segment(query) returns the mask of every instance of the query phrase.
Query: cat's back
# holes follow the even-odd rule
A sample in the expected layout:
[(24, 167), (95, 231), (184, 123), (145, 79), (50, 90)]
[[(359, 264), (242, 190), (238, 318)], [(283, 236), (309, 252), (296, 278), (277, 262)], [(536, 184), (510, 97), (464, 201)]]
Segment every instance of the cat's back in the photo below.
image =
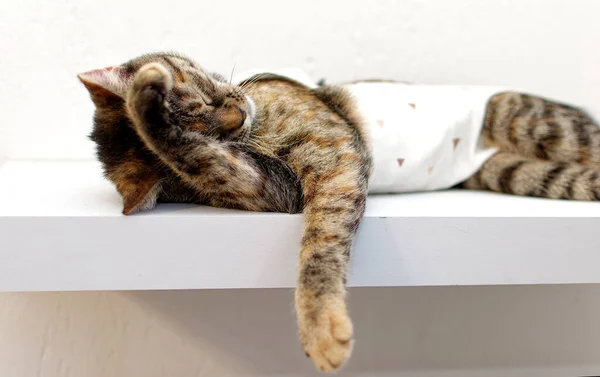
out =
[(289, 150), (277, 146), (294, 144), (301, 138), (311, 137), (325, 144), (335, 139), (335, 127), (326, 126), (341, 119), (359, 131), (362, 141), (372, 153), (373, 167), (369, 188), (371, 193), (392, 193), (443, 189), (456, 185), (474, 174), (495, 151), (479, 144), (487, 102), (491, 96), (504, 88), (442, 85), (419, 85), (380, 81), (355, 82), (337, 86), (319, 86), (300, 70), (280, 71), (275, 72), (269, 71), (244, 76), (252, 83), (249, 90), (253, 99), (259, 102), (264, 111), (263, 126), (256, 130), (257, 139), (266, 154), (286, 156)]
[[(354, 152), (361, 154), (355, 161), (366, 161), (370, 159), (362, 127), (362, 119), (356, 115), (354, 103), (345, 89), (329, 87), (321, 87), (308, 80), (303, 80), (296, 75), (277, 74), (268, 72), (251, 76), (240, 84), (243, 89), (246, 81), (251, 83), (246, 90), (249, 96), (256, 102), (257, 118), (251, 134), (249, 146), (259, 153), (280, 158), (301, 176), (311, 169), (303, 171), (297, 167), (308, 164), (321, 169), (322, 165), (321, 158), (329, 159), (331, 154), (351, 156)], [(371, 163), (365, 162), (364, 166), (367, 170)]]

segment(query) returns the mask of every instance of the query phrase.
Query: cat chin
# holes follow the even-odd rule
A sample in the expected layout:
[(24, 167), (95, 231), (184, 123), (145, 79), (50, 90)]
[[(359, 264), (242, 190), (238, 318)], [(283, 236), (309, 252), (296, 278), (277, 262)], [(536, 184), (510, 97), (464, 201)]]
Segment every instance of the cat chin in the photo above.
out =
[(244, 125), (232, 135), (231, 136), (229, 140), (239, 143), (242, 143), (248, 140), (249, 136), (251, 132), (251, 123), (252, 122), (247, 119), (244, 123)]

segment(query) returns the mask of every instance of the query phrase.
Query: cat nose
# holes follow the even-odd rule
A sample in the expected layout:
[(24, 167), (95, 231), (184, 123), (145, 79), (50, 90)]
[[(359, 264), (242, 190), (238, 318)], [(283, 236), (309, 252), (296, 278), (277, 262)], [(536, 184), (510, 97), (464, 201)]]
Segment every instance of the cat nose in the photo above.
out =
[(221, 131), (226, 132), (231, 132), (236, 130), (243, 126), (247, 116), (247, 113), (238, 106), (233, 106), (223, 110), (220, 115), (221, 121)]
[(247, 116), (247, 113), (245, 111), (238, 107), (236, 107), (237, 109), (240, 113), (242, 118), (241, 122), (242, 126), (245, 121)]

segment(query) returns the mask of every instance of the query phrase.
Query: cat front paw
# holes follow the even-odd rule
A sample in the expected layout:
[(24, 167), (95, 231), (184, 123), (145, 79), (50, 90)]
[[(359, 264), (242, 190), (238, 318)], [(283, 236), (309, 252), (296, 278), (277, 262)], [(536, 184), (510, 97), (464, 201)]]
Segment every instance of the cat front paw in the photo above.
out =
[(167, 94), (173, 87), (173, 79), (171, 73), (165, 67), (158, 63), (148, 63), (139, 69), (135, 75), (127, 97), (127, 107), (133, 119), (137, 129), (143, 131), (157, 128), (157, 124), (156, 119), (160, 119), (162, 114), (168, 107), (166, 99)]
[(167, 93), (173, 88), (173, 79), (171, 74), (165, 67), (158, 63), (149, 63), (140, 68), (134, 77), (128, 96), (128, 104), (134, 110), (141, 113), (150, 106), (164, 105), (164, 101)]
[(317, 368), (324, 372), (337, 372), (350, 357), (353, 345), (353, 327), (345, 305), (344, 297), (332, 296), (316, 296), (310, 292), (298, 290), (296, 294), (296, 305), (300, 338), (306, 354), (314, 363)]
[(140, 68), (134, 78), (133, 87), (134, 91), (143, 89), (149, 87), (155, 90), (166, 92), (172, 89), (173, 85), (173, 79), (171, 73), (161, 64), (154, 62), (153, 63), (149, 63)]

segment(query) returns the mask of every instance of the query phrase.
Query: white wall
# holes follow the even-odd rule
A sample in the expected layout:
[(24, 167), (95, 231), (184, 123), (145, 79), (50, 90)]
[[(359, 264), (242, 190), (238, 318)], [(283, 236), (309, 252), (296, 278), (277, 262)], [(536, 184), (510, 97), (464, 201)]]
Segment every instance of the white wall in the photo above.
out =
[(210, 69), (229, 74), (235, 60), (238, 70), (255, 67), (301, 66), (316, 78), (327, 77), (334, 81), (373, 77), (391, 78), (416, 82), (496, 84), (513, 86), (600, 109), (600, 22), (600, 2), (593, 0), (417, 0), (339, 1), (307, 0), (296, 2), (272, 0), (232, 1), (212, 1), (38, 0), (0, 1), (0, 125), (4, 130), (0, 137), (9, 156), (23, 158), (90, 158), (93, 146), (84, 137), (90, 131), (92, 107), (84, 89), (75, 76), (78, 72), (120, 63), (140, 53), (165, 49), (181, 51), (193, 57)]
[[(317, 78), (326, 77), (333, 81), (372, 77), (380, 77), (419, 82), (495, 84), (508, 85), (581, 104), (600, 114), (600, 0), (467, 0), (341, 1), (305, 0), (293, 3), (273, 0), (136, 2), (121, 0), (6, 0), (0, 2), (0, 150), (14, 158), (91, 158), (94, 150), (85, 137), (90, 130), (92, 106), (75, 73), (118, 63), (142, 52), (165, 49), (183, 51), (211, 69), (228, 74), (235, 60), (238, 70), (259, 66), (301, 66)], [(279, 290), (262, 291), (0, 294), (0, 375), (4, 377), (135, 377), (249, 375), (309, 375), (313, 369), (303, 356), (295, 338), (290, 292)], [(587, 286), (543, 287), (354, 289), (351, 300), (357, 331), (358, 345), (347, 375), (360, 376), (408, 375), (439, 376), (600, 375), (600, 287)]]
[[(296, 342), (291, 300), (294, 294), (288, 290), (250, 290), (244, 291), (132, 292), (116, 293), (52, 293), (6, 294), (0, 297), (0, 373), (4, 377), (165, 377), (268, 376), (318, 376)], [(357, 342), (354, 355), (343, 376), (363, 377), (404, 376), (440, 377), (554, 377), (598, 375), (600, 371), (600, 288), (591, 286), (542, 287), (382, 288), (355, 289), (351, 291), (351, 311), (354, 316)]]

